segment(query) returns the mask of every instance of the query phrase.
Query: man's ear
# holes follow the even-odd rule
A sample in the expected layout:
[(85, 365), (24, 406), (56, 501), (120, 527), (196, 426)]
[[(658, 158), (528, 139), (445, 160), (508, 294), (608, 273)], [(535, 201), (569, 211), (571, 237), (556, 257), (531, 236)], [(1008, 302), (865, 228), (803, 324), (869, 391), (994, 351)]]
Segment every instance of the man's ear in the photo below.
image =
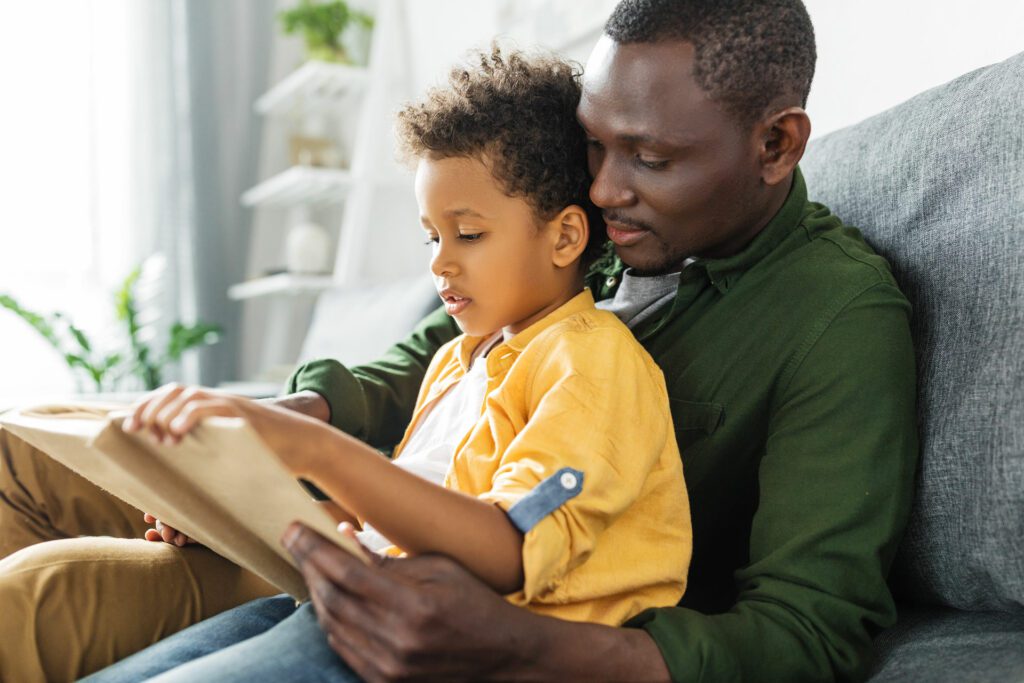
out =
[(585, 210), (577, 205), (571, 205), (564, 209), (548, 223), (548, 229), (552, 231), (554, 242), (552, 254), (552, 262), (556, 267), (563, 268), (576, 264), (586, 247), (589, 239), (589, 224)]
[(789, 177), (802, 157), (811, 131), (811, 123), (807, 114), (801, 107), (790, 107), (773, 113), (758, 124), (759, 156), (762, 180), (768, 185), (776, 185)]

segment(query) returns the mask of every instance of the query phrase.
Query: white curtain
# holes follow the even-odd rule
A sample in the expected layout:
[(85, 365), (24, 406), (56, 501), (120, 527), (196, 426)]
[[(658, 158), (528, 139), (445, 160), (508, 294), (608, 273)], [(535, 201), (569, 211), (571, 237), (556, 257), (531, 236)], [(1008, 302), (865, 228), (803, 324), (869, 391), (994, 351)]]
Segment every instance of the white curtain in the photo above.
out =
[[(31, 309), (66, 311), (104, 347), (118, 343), (118, 330), (113, 320), (112, 292), (133, 267), (154, 251), (166, 254), (168, 266), (162, 288), (162, 324), (200, 319), (224, 326), (223, 342), (187, 360), (176, 378), (213, 385), (236, 375), (238, 310), (225, 296), (226, 287), (244, 276), (249, 216), (238, 204), (238, 195), (255, 181), (260, 127), (250, 104), (265, 88), (274, 17), (273, 0), (92, 0), (52, 0), (46, 3), (13, 3), (0, 7), (0, 80), (6, 91), (0, 117), (0, 289)], [(64, 363), (23, 321), (0, 309), (0, 406), (70, 392), (76, 388)]]

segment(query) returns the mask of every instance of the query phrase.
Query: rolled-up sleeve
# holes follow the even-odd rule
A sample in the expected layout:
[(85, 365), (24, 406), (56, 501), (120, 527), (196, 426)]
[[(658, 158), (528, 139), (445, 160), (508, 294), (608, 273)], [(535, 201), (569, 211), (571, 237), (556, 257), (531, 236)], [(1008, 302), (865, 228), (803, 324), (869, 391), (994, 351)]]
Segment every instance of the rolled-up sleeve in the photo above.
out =
[[(479, 496), (509, 511), (547, 482), (553, 490), (564, 489), (566, 499), (541, 517), (525, 532), (523, 552), (525, 582), (522, 592), (512, 600), (521, 603), (557, 602), (565, 576), (591, 556), (597, 539), (639, 496), (649, 475), (664, 455), (668, 439), (677, 459), (663, 382), (644, 361), (640, 350), (625, 330), (611, 330), (603, 334), (562, 334), (532, 374), (526, 393), (530, 418), (505, 451), (492, 480), (491, 490)], [(685, 497), (680, 468), (678, 496)]]

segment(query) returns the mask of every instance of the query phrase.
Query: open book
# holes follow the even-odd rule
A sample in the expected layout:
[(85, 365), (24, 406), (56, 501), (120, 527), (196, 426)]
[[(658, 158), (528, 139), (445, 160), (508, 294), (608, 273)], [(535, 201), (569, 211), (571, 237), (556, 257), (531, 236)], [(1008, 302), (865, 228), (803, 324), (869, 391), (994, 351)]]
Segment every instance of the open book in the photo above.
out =
[(308, 598), (308, 590), (290, 554), (280, 545), (280, 538), (291, 521), (299, 520), (363, 559), (361, 549), (337, 532), (334, 520), (308, 493), (244, 420), (237, 418), (208, 417), (177, 445), (167, 446), (155, 443), (146, 433), (125, 433), (120, 425), (127, 416), (123, 406), (75, 405), (53, 405), (8, 412), (0, 416), (2, 427), (39, 449), (103, 489), (139, 509), (149, 513), (300, 600)]

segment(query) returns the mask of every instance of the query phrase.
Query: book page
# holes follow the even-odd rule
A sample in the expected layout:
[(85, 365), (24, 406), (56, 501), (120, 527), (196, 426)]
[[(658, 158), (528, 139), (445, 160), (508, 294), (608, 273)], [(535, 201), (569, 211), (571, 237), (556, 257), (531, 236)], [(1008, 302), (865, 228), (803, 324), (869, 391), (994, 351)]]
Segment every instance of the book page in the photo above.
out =
[(127, 413), (98, 414), (93, 410), (80, 410), (81, 406), (64, 406), (64, 413), (52, 406), (4, 414), (0, 419), (4, 427), (100, 487), (141, 510), (152, 513), (166, 523), (300, 599), (308, 598), (308, 591), (292, 559), (280, 543), (280, 537), (291, 522), (298, 519), (364, 560), (362, 552), (352, 541), (338, 534), (331, 516), (313, 500), (246, 422), (239, 418), (207, 418), (177, 445), (169, 446), (156, 443), (145, 433), (126, 434), (120, 427)]

